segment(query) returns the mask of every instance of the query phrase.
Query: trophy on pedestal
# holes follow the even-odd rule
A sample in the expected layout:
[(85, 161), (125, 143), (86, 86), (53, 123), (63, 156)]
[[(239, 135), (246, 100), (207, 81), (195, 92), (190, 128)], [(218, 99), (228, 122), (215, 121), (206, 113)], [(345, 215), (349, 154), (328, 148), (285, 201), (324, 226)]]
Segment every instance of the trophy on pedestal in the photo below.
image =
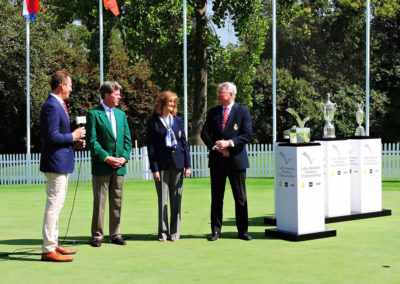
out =
[(285, 132), (289, 134), (290, 143), (306, 143), (310, 142), (310, 128), (306, 128), (304, 127), (305, 123), (309, 120), (309, 117), (305, 117), (302, 121), (296, 111), (291, 108), (287, 108), (286, 111), (290, 113), (296, 120), (299, 126), (299, 127), (294, 126), (290, 129), (289, 129), (284, 132), (284, 136), (285, 136)]
[(335, 133), (335, 128), (332, 122), (336, 108), (337, 108), (337, 104), (330, 101), (330, 95), (328, 92), (327, 97), (328, 95), (328, 100), (326, 103), (322, 103), (323, 109), (324, 118), (326, 122), (323, 132), (323, 138), (336, 138)]
[(363, 102), (362, 102), (358, 104), (359, 108), (356, 113), (356, 118), (358, 125), (358, 127), (357, 127), (354, 135), (357, 136), (366, 136), (364, 128), (362, 125), (364, 118), (364, 113), (362, 109), (363, 109)]

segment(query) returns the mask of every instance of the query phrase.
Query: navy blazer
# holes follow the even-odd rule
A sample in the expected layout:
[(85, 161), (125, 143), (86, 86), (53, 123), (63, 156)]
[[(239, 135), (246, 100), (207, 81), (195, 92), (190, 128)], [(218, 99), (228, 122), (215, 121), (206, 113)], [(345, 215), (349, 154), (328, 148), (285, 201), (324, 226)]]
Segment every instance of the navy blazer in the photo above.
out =
[[(238, 104), (234, 103), (230, 112), (224, 131), (222, 131), (222, 118), (223, 106), (218, 106), (209, 110), (206, 121), (201, 132), (201, 138), (206, 145), (210, 152), (209, 157), (209, 167), (219, 166), (221, 161), (226, 161), (227, 158), (234, 169), (242, 169), (249, 168), (249, 164), (245, 144), (251, 142), (252, 138), (252, 124), (249, 110), (245, 107)], [(223, 157), (217, 150), (212, 150), (217, 140), (232, 140), (234, 144), (234, 147), (229, 147), (230, 157), (228, 158)]]
[(41, 146), (40, 171), (44, 172), (63, 173), (72, 173), (74, 168), (74, 159), (73, 136), (70, 129), (70, 122), (66, 113), (62, 105), (58, 102), (56, 98), (49, 96), (42, 107), (40, 114)]
[(177, 169), (189, 168), (191, 164), (190, 161), (189, 149), (184, 130), (182, 119), (178, 116), (173, 117), (173, 129), (178, 145), (174, 152), (169, 148), (165, 146), (165, 138), (167, 131), (158, 116), (153, 116), (148, 120), (147, 127), (147, 141), (148, 155), (150, 163), (150, 169), (154, 172), (164, 170), (168, 170), (173, 161)]

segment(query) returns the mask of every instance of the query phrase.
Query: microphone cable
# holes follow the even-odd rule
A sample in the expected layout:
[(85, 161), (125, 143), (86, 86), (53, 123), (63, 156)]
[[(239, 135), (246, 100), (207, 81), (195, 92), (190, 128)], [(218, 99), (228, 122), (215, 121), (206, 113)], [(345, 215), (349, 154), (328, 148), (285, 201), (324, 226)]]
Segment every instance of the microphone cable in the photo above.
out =
[[(81, 157), (79, 164), (78, 171), (78, 176), (76, 184), (76, 186), (73, 199), (72, 206), (68, 222), (66, 231), (62, 242), (61, 243), (63, 246), (66, 240), (69, 229), (72, 216), (74, 208), (77, 192), (80, 179), (80, 177), (82, 162), (83, 158)], [(71, 244), (75, 244), (76, 246), (77, 242), (76, 241), (72, 241)]]

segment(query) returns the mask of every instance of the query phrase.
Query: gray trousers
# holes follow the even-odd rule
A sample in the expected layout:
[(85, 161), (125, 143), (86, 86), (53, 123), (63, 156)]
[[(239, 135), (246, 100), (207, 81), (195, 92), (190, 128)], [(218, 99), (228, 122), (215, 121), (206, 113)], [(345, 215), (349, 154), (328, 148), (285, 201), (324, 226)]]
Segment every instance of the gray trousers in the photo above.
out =
[(97, 176), (93, 175), (92, 179), (93, 191), (93, 210), (91, 232), (93, 238), (103, 239), (104, 235), (104, 217), (107, 195), (108, 192), (109, 202), (109, 236), (112, 238), (120, 235), (120, 221), (122, 205), (124, 175), (116, 175), (116, 171), (115, 169), (112, 175), (104, 176)]
[[(180, 238), (181, 208), (182, 191), (183, 177), (183, 169), (177, 169), (173, 163), (171, 169), (167, 170), (160, 171), (160, 182), (155, 182), (158, 199), (158, 237), (166, 239), (169, 234), (171, 238)], [(171, 216), (170, 221), (170, 230), (168, 224), (168, 194), (169, 192), (170, 206), (170, 212)]]

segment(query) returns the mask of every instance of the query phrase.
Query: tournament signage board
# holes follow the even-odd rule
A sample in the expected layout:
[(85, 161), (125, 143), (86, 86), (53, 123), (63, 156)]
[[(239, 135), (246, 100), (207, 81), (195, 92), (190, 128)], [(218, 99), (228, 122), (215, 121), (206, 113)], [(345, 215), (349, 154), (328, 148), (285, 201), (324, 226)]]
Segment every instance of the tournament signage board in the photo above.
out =
[(298, 234), (304, 234), (325, 231), (324, 213), (323, 180), (322, 148), (319, 143), (295, 144), (288, 144), (284, 143), (279, 145), (275, 148), (276, 162), (275, 195), (275, 212), (278, 230)]

